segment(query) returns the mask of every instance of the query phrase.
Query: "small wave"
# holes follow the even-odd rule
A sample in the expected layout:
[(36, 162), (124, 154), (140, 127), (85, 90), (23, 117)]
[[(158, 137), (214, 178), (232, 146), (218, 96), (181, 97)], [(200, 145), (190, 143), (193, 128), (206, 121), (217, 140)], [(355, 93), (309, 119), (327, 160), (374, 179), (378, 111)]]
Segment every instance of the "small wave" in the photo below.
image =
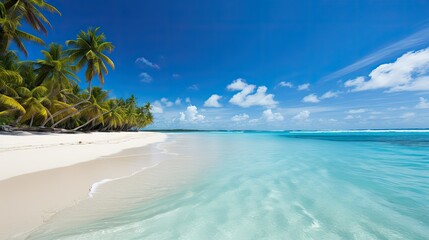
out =
[(330, 130), (302, 131), (292, 131), (288, 132), (293, 134), (300, 133), (305, 133), (303, 134), (310, 133), (310, 134), (317, 133), (386, 133), (390, 132), (397, 133), (429, 133), (429, 129), (394, 129), (376, 130), (369, 129), (365, 130)]
[(320, 226), (319, 222), (312, 214), (307, 211), (305, 207), (304, 207), (300, 204), (299, 203), (295, 203), (295, 205), (299, 207), (302, 211), (303, 214), (307, 216), (307, 217), (311, 219), (312, 222), (311, 227), (312, 228), (320, 228)]
[(144, 170), (155, 167), (161, 163), (159, 162), (157, 162), (157, 163), (151, 166), (145, 167), (138, 170), (129, 175), (121, 177), (109, 179), (104, 179), (100, 181), (94, 183), (89, 190), (88, 196), (91, 198), (93, 197), (96, 191), (99, 186), (105, 184), (105, 183), (117, 180), (128, 178), (133, 176), (144, 171)]

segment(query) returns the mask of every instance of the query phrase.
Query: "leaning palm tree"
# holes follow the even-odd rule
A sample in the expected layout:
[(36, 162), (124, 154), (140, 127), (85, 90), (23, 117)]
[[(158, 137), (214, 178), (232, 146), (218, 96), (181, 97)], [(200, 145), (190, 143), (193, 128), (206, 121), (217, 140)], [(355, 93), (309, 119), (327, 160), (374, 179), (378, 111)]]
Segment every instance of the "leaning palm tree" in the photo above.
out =
[[(71, 60), (75, 62), (77, 70), (80, 70), (86, 66), (85, 77), (88, 84), (88, 92), (89, 94), (87, 98), (71, 106), (74, 108), (90, 100), (92, 91), (92, 81), (95, 76), (97, 76), (101, 84), (104, 84), (104, 76), (108, 74), (108, 70), (106, 64), (110, 66), (113, 70), (115, 68), (113, 61), (104, 53), (113, 51), (114, 46), (111, 42), (107, 42), (104, 33), (98, 34), (99, 28), (92, 29), (91, 27), (87, 32), (81, 31), (78, 35), (76, 40), (70, 40), (65, 43), (71, 48), (67, 51)], [(52, 115), (52, 118), (64, 112), (60, 111)], [(48, 118), (44, 124), (52, 119)], [(69, 109), (65, 109), (62, 111), (66, 111)]]
[(126, 117), (125, 115), (123, 105), (124, 107), (125, 103), (122, 99), (116, 100), (117, 99), (112, 99), (108, 101), (108, 103), (110, 110), (105, 116), (105, 123), (106, 127), (101, 130), (107, 130), (118, 129), (124, 124), (124, 120)]
[(42, 121), (47, 118), (50, 114), (49, 109), (51, 102), (48, 97), (48, 92), (49, 92), (47, 88), (43, 86), (38, 86), (31, 90), (25, 87), (21, 87), (17, 89), (17, 91), (21, 98), (22, 105), (26, 111), (21, 120), (22, 123), (29, 121), (29, 127), (32, 127), (34, 121), (38, 119)]
[(92, 123), (93, 126), (97, 124), (104, 124), (104, 120), (103, 115), (110, 111), (108, 102), (108, 92), (103, 90), (98, 87), (93, 87), (91, 95), (90, 93), (91, 98), (90, 100), (83, 109), (79, 111), (82, 117), (86, 122), (73, 130), (78, 130)]

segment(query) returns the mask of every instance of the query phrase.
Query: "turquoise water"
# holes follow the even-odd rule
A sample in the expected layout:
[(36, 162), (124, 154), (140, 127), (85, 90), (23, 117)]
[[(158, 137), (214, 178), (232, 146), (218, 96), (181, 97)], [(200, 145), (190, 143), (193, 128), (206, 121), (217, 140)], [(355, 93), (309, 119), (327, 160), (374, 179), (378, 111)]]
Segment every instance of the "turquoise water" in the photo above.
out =
[[(220, 133), (205, 133), (171, 134), (168, 140), (176, 143), (165, 149), (180, 156), (189, 156), (199, 163), (210, 162), (204, 174), (167, 195), (150, 201), (140, 201), (138, 190), (131, 193), (134, 203), (129, 209), (80, 224), (58, 225), (68, 215), (64, 214), (43, 226), (30, 235), (30, 239), (235, 239), (400, 239), (429, 239), (429, 132), (268, 132)], [(134, 180), (125, 184), (139, 185), (138, 180)]]

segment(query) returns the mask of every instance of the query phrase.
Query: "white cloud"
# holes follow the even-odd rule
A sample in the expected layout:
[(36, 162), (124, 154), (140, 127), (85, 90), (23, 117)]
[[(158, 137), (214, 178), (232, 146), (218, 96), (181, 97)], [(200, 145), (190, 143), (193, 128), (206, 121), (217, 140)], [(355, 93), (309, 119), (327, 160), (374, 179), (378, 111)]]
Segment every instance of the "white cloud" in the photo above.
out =
[(249, 119), (249, 115), (245, 114), (245, 113), (241, 114), (235, 115), (230, 119), (233, 121), (237, 122), (241, 121), (245, 121), (245, 120)]
[(145, 65), (155, 69), (160, 69), (159, 65), (155, 64), (143, 57), (139, 57), (141, 58), (137, 58), (135, 62), (137, 63), (141, 63), (145, 64)]
[(419, 102), (416, 106), (416, 108), (421, 109), (425, 109), (429, 108), (429, 104), (428, 100), (422, 97), (419, 98)]
[(415, 47), (422, 46), (426, 45), (429, 39), (429, 28), (427, 27), (399, 41), (381, 49), (371, 54), (366, 56), (362, 59), (329, 75), (323, 78), (323, 80), (329, 80), (341, 77), (345, 75), (353, 72), (369, 65), (400, 51), (404, 52), (404, 49), (410, 49), (411, 47)]
[(157, 101), (156, 100), (153, 104), (152, 102), (152, 112), (155, 113), (163, 113), (163, 108), (161, 102)]
[(166, 98), (161, 98), (160, 101), (166, 105), (164, 106), (170, 107), (174, 105), (174, 103), (170, 101)]
[(182, 101), (181, 98), (177, 98), (175, 101), (175, 105), (180, 105)]
[(140, 81), (145, 83), (149, 83), (153, 81), (153, 79), (148, 73), (144, 72), (139, 75), (140, 79)]
[(320, 102), (320, 101), (317, 96), (318, 95), (312, 94), (305, 96), (302, 100), (302, 102), (311, 103), (316, 103)]
[(171, 75), (173, 76), (172, 77), (175, 79), (179, 79), (180, 78), (180, 74), (175, 73)]
[(410, 119), (415, 117), (415, 113), (413, 112), (407, 112), (403, 114), (399, 117), (401, 118), (404, 119)]
[(293, 117), (294, 120), (305, 120), (309, 119), (310, 115), (311, 115), (310, 111), (306, 110), (302, 111)]
[(207, 107), (222, 107), (222, 106), (218, 101), (223, 97), (216, 94), (214, 94), (212, 95), (205, 101), (204, 106)]
[(333, 91), (327, 91), (329, 92), (325, 92), (320, 98), (321, 99), (325, 99), (334, 98), (339, 96), (340, 92), (336, 91), (335, 92)]
[(283, 121), (284, 119), (284, 118), (281, 113), (273, 113), (271, 109), (266, 109), (268, 110), (263, 111), (262, 115), (263, 116), (261, 117), (267, 121)]
[(291, 88), (293, 87), (293, 84), (291, 82), (287, 82), (283, 81), (279, 83), (278, 86), (282, 87), (286, 87)]
[(191, 103), (191, 101), (189, 97), (188, 96), (185, 100), (186, 103)]
[(304, 83), (306, 84), (299, 85), (298, 88), (299, 91), (308, 90), (310, 86), (310, 84), (308, 83)]
[(244, 79), (238, 78), (240, 79), (235, 80), (229, 85), (227, 87), (228, 90), (235, 91), (241, 91), (235, 95), (228, 101), (232, 104), (247, 108), (248, 107), (257, 106), (272, 107), (277, 106), (278, 102), (274, 100), (274, 94), (266, 94), (268, 88), (264, 86), (259, 86), (255, 92), (256, 85), (251, 84), (247, 84)]
[(191, 105), (189, 106), (188, 106), (185, 112), (180, 112), (179, 115), (180, 115), (179, 117), (180, 121), (185, 121), (194, 122), (203, 121), (205, 118), (205, 116), (198, 114), (198, 110), (196, 106)]
[(412, 91), (418, 91), (429, 90), (429, 47), (423, 50), (405, 53), (394, 62), (380, 65), (369, 74), (369, 79), (367, 80), (363, 76), (350, 80), (346, 81), (344, 85), (351, 88), (353, 92), (380, 89), (387, 89), (387, 92)]
[(407, 107), (403, 106), (399, 107), (391, 107), (386, 109), (389, 111), (405, 110), (408, 109)]
[(347, 112), (349, 114), (355, 114), (364, 113), (368, 111), (368, 109), (364, 109), (362, 108), (360, 109), (352, 109)]
[(190, 86), (189, 85), (188, 89), (194, 91), (198, 91), (199, 89), (198, 85), (194, 84)]
[(348, 120), (355, 119), (359, 119), (362, 117), (359, 115), (348, 115), (343, 119)]

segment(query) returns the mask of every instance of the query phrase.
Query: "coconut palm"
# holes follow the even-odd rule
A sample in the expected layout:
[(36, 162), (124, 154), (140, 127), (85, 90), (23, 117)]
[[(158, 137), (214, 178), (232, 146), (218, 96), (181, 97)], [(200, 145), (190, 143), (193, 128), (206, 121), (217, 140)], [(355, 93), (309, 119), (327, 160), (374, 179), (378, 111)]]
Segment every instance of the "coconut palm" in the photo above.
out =
[[(76, 63), (77, 70), (80, 70), (86, 66), (85, 77), (88, 84), (88, 92), (89, 94), (87, 98), (77, 103), (69, 108), (76, 107), (90, 100), (92, 91), (92, 81), (94, 76), (98, 76), (100, 83), (104, 85), (104, 76), (108, 74), (108, 70), (106, 66), (106, 62), (114, 70), (114, 64), (112, 60), (104, 54), (107, 52), (112, 52), (114, 47), (112, 43), (106, 41), (105, 33), (97, 34), (99, 28), (92, 29), (91, 27), (87, 32), (81, 31), (78, 35), (76, 40), (70, 40), (65, 43), (71, 48), (67, 52), (71, 60)], [(54, 117), (70, 109), (65, 109), (52, 115)], [(43, 124), (44, 125), (52, 118), (48, 118)]]
[(39, 120), (44, 121), (50, 114), (49, 109), (51, 102), (48, 97), (49, 92), (47, 88), (43, 86), (39, 86), (32, 89), (31, 90), (25, 87), (18, 87), (17, 91), (20, 97), (20, 101), (22, 102), (22, 105), (25, 109), (25, 113), (20, 121), (23, 123), (30, 120), (29, 127), (32, 127), (34, 120)]
[(5, 0), (3, 6), (6, 12), (14, 17), (18, 17), (22, 18), (33, 28), (38, 31), (47, 34), (47, 30), (45, 24), (51, 27), (50, 23), (47, 19), (42, 13), (41, 10), (46, 10), (52, 13), (56, 13), (60, 15), (62, 14), (53, 6), (47, 3), (43, 0)]
[(84, 105), (83, 109), (79, 111), (83, 120), (86, 122), (73, 130), (77, 130), (86, 126), (92, 123), (92, 126), (99, 124), (104, 124), (103, 114), (109, 111), (109, 106), (107, 102), (108, 98), (108, 92), (103, 90), (98, 87), (94, 87), (90, 96), (90, 101)]
[(49, 89), (51, 98), (58, 98), (59, 94), (64, 102), (66, 99), (61, 91), (65, 89), (70, 89), (77, 84), (78, 78), (74, 72), (75, 68), (72, 62), (69, 57), (65, 53), (61, 45), (53, 43), (49, 45), (48, 50), (42, 50), (42, 54), (44, 55), (44, 59), (35, 62), (36, 67), (35, 71), (37, 74), (36, 82), (36, 86), (41, 85), (45, 86)]
[(43, 8), (57, 12), (59, 11), (50, 5), (45, 3), (43, 0), (7, 0), (3, 3), (0, 3), (0, 55), (5, 55), (11, 42), (15, 43), (18, 49), (22, 51), (28, 57), (28, 53), (23, 41), (32, 41), (40, 44), (44, 44), (43, 40), (34, 35), (30, 34), (19, 29), (22, 25), (22, 19), (26, 20), (34, 29), (46, 32), (46, 28), (44, 27), (42, 22), (49, 23), (48, 21), (38, 9), (39, 8)]
[(72, 60), (77, 62), (76, 68), (79, 70), (86, 66), (85, 76), (86, 78), (86, 82), (90, 84), (94, 76), (98, 76), (98, 78), (101, 84), (104, 84), (104, 75), (108, 75), (108, 70), (106, 66), (106, 62), (113, 70), (115, 68), (113, 61), (103, 53), (113, 51), (114, 46), (111, 42), (107, 42), (104, 33), (98, 34), (99, 27), (94, 29), (90, 28), (87, 32), (81, 31), (78, 35), (76, 40), (70, 40), (65, 43), (71, 48), (68, 51), (70, 55), (69, 56)]
[(105, 114), (105, 128), (102, 130), (107, 130), (120, 129), (124, 123), (125, 121), (126, 116), (124, 110), (125, 102), (121, 99), (117, 100), (115, 99), (111, 99), (108, 103), (110, 110), (109, 112)]
[(17, 100), (19, 96), (15, 89), (23, 84), (23, 80), (22, 76), (18, 73), (17, 55), (13, 52), (7, 52), (0, 60), (0, 118), (6, 118), (16, 116), (17, 118), (25, 114), (25, 110), (22, 106)]

